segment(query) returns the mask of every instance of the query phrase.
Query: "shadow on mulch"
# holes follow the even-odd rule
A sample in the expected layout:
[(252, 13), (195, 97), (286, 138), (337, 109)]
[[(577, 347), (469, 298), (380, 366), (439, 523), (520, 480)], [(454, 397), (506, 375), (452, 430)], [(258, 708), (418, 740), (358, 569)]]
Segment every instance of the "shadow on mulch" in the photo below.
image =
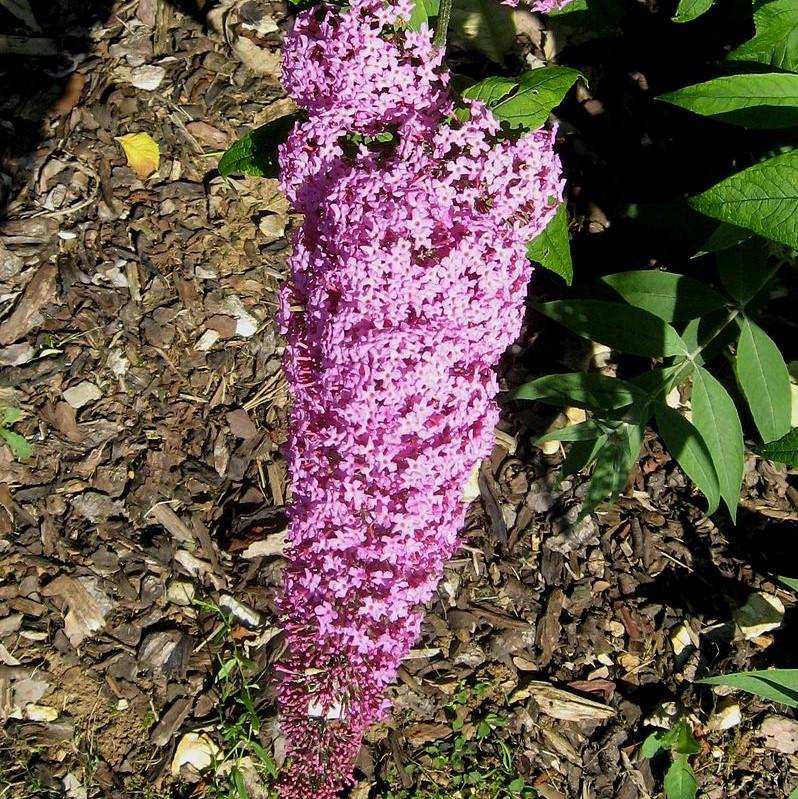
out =
[[(0, 119), (0, 193), (0, 225), (4, 221), (6, 205), (29, 177), (32, 169), (31, 156), (40, 144), (52, 136), (52, 132), (44, 129), (49, 116), (61, 107), (70, 108), (82, 91), (86, 79), (74, 69), (93, 50), (92, 31), (108, 21), (114, 4), (114, 0), (30, 0), (31, 16), (22, 11), (19, 18), (4, 7), (0, 7)], [(199, 8), (203, 0), (164, 0), (181, 13), (204, 23), (205, 15)], [(20, 3), (20, 8), (27, 11), (27, 3)]]

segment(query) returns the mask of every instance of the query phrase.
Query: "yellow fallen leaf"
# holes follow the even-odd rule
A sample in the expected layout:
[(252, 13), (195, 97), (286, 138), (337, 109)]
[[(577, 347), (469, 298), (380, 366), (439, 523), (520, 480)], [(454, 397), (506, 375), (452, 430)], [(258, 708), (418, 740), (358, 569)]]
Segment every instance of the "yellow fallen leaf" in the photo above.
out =
[(155, 140), (147, 133), (134, 133), (115, 138), (125, 153), (128, 165), (143, 179), (149, 177), (158, 169), (160, 157), (159, 146)]

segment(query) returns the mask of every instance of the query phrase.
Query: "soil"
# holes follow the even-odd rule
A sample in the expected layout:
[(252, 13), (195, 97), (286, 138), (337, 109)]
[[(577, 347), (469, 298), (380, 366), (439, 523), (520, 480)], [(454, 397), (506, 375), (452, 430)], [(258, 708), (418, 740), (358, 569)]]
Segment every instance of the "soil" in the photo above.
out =
[[(150, 0), (31, 3), (40, 31), (0, 6), (2, 29), (26, 41), (33, 55), (0, 57), (3, 159), (0, 169), (0, 405), (24, 412), (15, 428), (34, 449), (24, 462), (0, 444), (0, 795), (7, 798), (213, 796), (210, 772), (171, 768), (186, 733), (206, 734), (224, 750), (224, 722), (237, 718), (216, 675), (233, 642), (254, 662), (261, 744), (280, 761), (282, 749), (268, 677), (281, 645), (275, 612), (290, 486), (281, 452), (290, 404), (273, 317), (295, 219), (272, 179), (218, 177), (218, 156), (239, 136), (289, 110), (277, 78), (280, 41), (293, 13), (279, 2), (229, 0), (218, 6)], [(659, 797), (667, 760), (643, 758), (639, 746), (649, 733), (682, 717), (690, 721), (701, 747), (694, 761), (702, 797), (778, 797), (798, 785), (798, 720), (783, 706), (694, 684), (697, 677), (742, 669), (794, 666), (795, 596), (773, 576), (797, 570), (798, 490), (795, 474), (749, 455), (737, 526), (721, 513), (707, 520), (697, 495), (651, 432), (622, 499), (573, 527), (586, 476), (557, 482), (563, 452), (545, 455), (530, 443), (551, 420), (540, 407), (508, 406), (494, 452), (481, 471), (481, 499), (472, 506), (461, 552), (450, 562), (416, 648), (400, 670), (391, 718), (369, 732), (352, 797), (458, 795), (452, 781), (456, 719), (474, 770), (498, 770), (504, 745), (512, 758), (506, 771), (549, 799)], [(707, 123), (651, 102), (657, 93), (708, 77), (714, 60), (748, 33), (737, 3), (721, 4), (707, 19), (674, 32), (670, 10), (631, 4), (589, 36), (553, 17), (546, 33), (531, 15), (519, 12), (519, 54), (546, 55), (583, 70), (589, 82), (561, 109), (560, 146), (569, 182), (576, 274), (586, 280), (598, 274), (649, 265), (701, 271), (707, 264), (686, 262), (690, 242), (663, 222), (685, 212), (682, 200), (779, 141)], [(584, 347), (533, 315), (501, 367), (508, 385), (585, 363)], [(774, 595), (787, 608), (779, 629), (746, 638), (735, 624), (736, 614), (756, 591)], [(115, 136), (147, 131), (160, 146), (160, 169), (145, 181), (130, 168)], [(791, 347), (792, 274), (770, 317), (777, 338)], [(471, 75), (496, 69), (454, 48), (451, 61)], [(554, 278), (539, 274), (533, 285), (537, 297), (563, 292)], [(234, 607), (229, 635), (215, 611), (191, 598)], [(735, 703), (740, 721), (719, 729)], [(614, 358), (617, 370), (641, 366)]]

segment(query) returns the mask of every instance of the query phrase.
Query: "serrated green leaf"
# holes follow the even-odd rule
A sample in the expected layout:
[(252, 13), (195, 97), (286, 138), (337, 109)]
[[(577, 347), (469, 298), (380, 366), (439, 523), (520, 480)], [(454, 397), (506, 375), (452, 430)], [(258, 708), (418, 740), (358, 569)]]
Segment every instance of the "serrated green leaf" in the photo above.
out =
[(218, 167), (220, 175), (246, 174), (251, 176), (275, 178), (279, 176), (278, 146), (284, 142), (296, 122), (300, 117), (300, 113), (293, 113), (279, 118), (263, 125), (238, 140), (222, 155)]
[(424, 23), (429, 24), (430, 19), (437, 16), (439, 12), (439, 0), (415, 0), (414, 7), (407, 25), (408, 29), (414, 31), (418, 31)]
[(656, 403), (655, 414), (658, 429), (669, 451), (685, 473), (695, 484), (708, 500), (707, 515), (712, 514), (718, 509), (720, 498), (720, 489), (718, 476), (709, 449), (699, 432), (684, 416), (663, 403)]
[(695, 681), (700, 684), (717, 685), (726, 686), (759, 696), (765, 699), (787, 705), (794, 708), (798, 708), (798, 669), (770, 669), (772, 670), (740, 672), (704, 678)]
[(603, 434), (593, 441), (590, 440), (573, 442), (560, 469), (560, 476), (558, 482), (560, 482), (569, 476), (586, 468), (592, 464), (607, 441), (607, 435)]
[(506, 54), (513, 49), (515, 42), (515, 28), (512, 9), (505, 6), (497, 5), (491, 0), (453, 0), (449, 30), (451, 36), (460, 40), (463, 44), (480, 52), (496, 63), (503, 64)]
[(798, 122), (798, 75), (787, 73), (752, 73), (725, 76), (697, 84), (684, 87), (676, 91), (660, 95), (657, 99), (701, 115), (747, 128), (755, 129), (760, 128), (771, 129), (795, 126)]
[(563, 278), (567, 284), (571, 285), (573, 278), (573, 266), (570, 249), (568, 230), (568, 222), (565, 204), (561, 203), (553, 217), (541, 233), (531, 242), (527, 243), (527, 257)]
[(661, 357), (688, 353), (686, 345), (672, 327), (655, 315), (636, 307), (608, 301), (571, 299), (550, 302), (536, 307), (543, 313), (579, 335), (625, 353), (644, 356)]
[(757, 454), (769, 460), (786, 464), (792, 467), (798, 467), (798, 428), (793, 428), (778, 440), (769, 442), (761, 446), (756, 449)]
[(763, 441), (768, 442), (778, 439), (790, 430), (791, 416), (791, 397), (790, 378), (787, 367), (775, 342), (758, 326), (747, 318), (742, 318), (741, 323), (741, 333), (734, 362), (735, 372), (739, 387), (748, 404), (753, 419)]
[(685, 755), (677, 755), (665, 775), (663, 786), (667, 799), (695, 799), (697, 792), (697, 782), (691, 765)]
[(793, 150), (754, 165), (722, 181), (698, 196), (689, 199), (692, 206), (708, 216), (740, 226), (778, 242), (798, 249), (798, 150)]
[(23, 461), (32, 456), (32, 448), (28, 441), (21, 435), (4, 427), (0, 427), (0, 436), (5, 442), (11, 451), (18, 460)]
[(580, 515), (581, 519), (592, 512), (602, 502), (615, 499), (623, 490), (628, 479), (629, 472), (639, 456), (643, 435), (642, 427), (625, 424), (608, 434), (606, 442), (598, 454)]
[(570, 425), (551, 431), (536, 439), (535, 445), (540, 446), (544, 443), (552, 441), (564, 441), (568, 442), (579, 441), (594, 440), (605, 432), (605, 428), (597, 422), (591, 419), (574, 425)]
[(730, 53), (728, 58), (732, 60), (764, 63), (785, 70), (798, 71), (798, 4), (793, 0), (774, 0), (760, 5), (754, 12), (755, 36)]
[(668, 322), (696, 318), (720, 309), (725, 305), (725, 298), (705, 284), (684, 275), (651, 270), (632, 270), (602, 277), (601, 281), (619, 298), (634, 306), (647, 311)]
[(685, 23), (694, 20), (708, 11), (714, 4), (716, 0), (680, 0), (680, 1), (673, 19), (674, 22)]
[(721, 284), (729, 296), (745, 307), (764, 287), (778, 269), (778, 265), (769, 263), (766, 246), (757, 236), (717, 255), (718, 274)]
[(692, 421), (707, 445), (719, 480), (720, 494), (733, 520), (736, 520), (736, 513), (743, 473), (744, 459), (742, 429), (735, 405), (725, 388), (703, 367), (697, 366), (693, 375), (692, 408)]
[(778, 581), (795, 591), (798, 592), (798, 578), (794, 578), (783, 576), (777, 576)]
[(536, 379), (517, 388), (510, 395), (511, 399), (520, 400), (535, 400), (563, 407), (571, 406), (595, 410), (611, 410), (625, 407), (637, 401), (645, 401), (645, 395), (643, 391), (629, 382), (599, 374), (589, 373), (566, 373), (549, 375)]

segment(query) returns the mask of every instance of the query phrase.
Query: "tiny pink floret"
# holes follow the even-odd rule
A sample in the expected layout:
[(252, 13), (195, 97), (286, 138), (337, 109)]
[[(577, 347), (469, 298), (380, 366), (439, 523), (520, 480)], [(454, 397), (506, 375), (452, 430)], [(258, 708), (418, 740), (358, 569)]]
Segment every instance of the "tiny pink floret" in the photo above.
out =
[(514, 141), (500, 135), (498, 123), (482, 103), (468, 103), (469, 121), (458, 122), (440, 50), (433, 47), (431, 31), (407, 32), (401, 20), (409, 18), (411, 3), (353, 0), (345, 11), (323, 5), (300, 14), (285, 44), (282, 82), (309, 119), (296, 127), (280, 151), (282, 185), (291, 203), (306, 218), (294, 239), (289, 280), (282, 293), (279, 319), (287, 341), (285, 368), (295, 401), (287, 450), (292, 481), (288, 558), (281, 604), (287, 648), (280, 665), (280, 723), (288, 743), (289, 766), (280, 791), (285, 799), (332, 799), (349, 783), (363, 732), (389, 709), (383, 694), (420, 632), (422, 605), (432, 597), (447, 559), (454, 553), (466, 510), (462, 492), (475, 465), (491, 451), (497, 413), (495, 364), (521, 328), (529, 269), (525, 245), (543, 229), (561, 200), (563, 186), (551, 131), (539, 130)]

